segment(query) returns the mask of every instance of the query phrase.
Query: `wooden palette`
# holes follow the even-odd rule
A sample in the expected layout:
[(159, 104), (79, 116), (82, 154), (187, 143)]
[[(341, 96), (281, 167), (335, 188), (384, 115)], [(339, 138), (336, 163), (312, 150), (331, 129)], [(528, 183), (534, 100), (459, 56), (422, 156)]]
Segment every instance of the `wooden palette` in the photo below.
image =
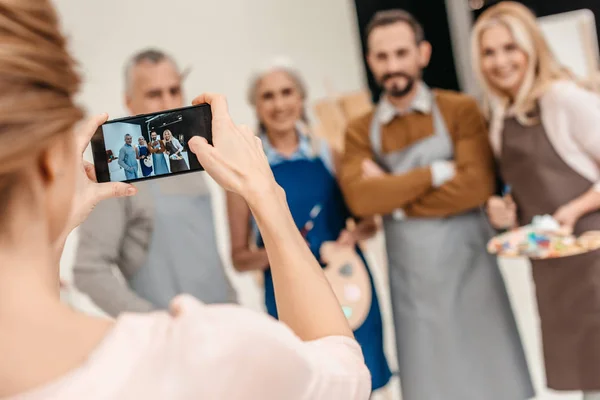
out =
[(503, 257), (513, 258), (516, 257), (525, 257), (533, 260), (538, 259), (560, 258), (572, 256), (592, 251), (600, 248), (600, 231), (590, 231), (585, 233), (578, 237), (562, 234), (560, 232), (535, 229), (531, 226), (525, 226), (510, 231), (492, 238), (488, 243), (487, 250), (491, 253)]
[(372, 302), (372, 293), (370, 280), (366, 266), (354, 248), (350, 246), (342, 246), (338, 245), (334, 242), (324, 242), (320, 249), (321, 257), (327, 264), (324, 270), (325, 275), (329, 282), (336, 296), (352, 330), (358, 329), (364, 322), (368, 316)]

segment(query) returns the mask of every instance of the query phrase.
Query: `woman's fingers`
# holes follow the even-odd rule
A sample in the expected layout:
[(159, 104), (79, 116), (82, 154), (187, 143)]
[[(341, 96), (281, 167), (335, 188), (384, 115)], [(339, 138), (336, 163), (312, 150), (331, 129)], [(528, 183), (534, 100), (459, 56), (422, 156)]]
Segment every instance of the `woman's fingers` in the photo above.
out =
[(503, 212), (507, 210), (509, 206), (508, 205), (504, 200), (504, 199), (497, 196), (493, 196), (495, 197), (491, 197), (488, 201), (487, 207), (489, 211), (496, 212)]
[(189, 142), (190, 149), (194, 152), (205, 171), (218, 183), (227, 190), (237, 191), (239, 187), (241, 178), (235, 166), (221, 155), (218, 150), (209, 144), (205, 138), (199, 137), (194, 137)]
[(135, 195), (137, 193), (137, 189), (132, 185), (124, 183), (118, 182), (110, 182), (108, 183), (95, 184), (96, 188), (96, 193), (95, 202), (96, 204), (100, 201), (112, 198), (131, 196)]
[(89, 162), (83, 160), (83, 164), (85, 172), (89, 180), (93, 182), (97, 182), (97, 176), (96, 178), (95, 168), (93, 164)]
[(222, 95), (211, 93), (205, 93), (194, 99), (193, 104), (210, 104), (212, 112), (213, 145), (208, 144), (206, 140), (198, 138), (190, 140), (190, 147), (206, 171), (224, 188), (242, 194), (250, 194), (254, 195), (256, 187), (262, 187), (275, 182), (260, 141), (249, 127), (244, 125), (235, 125), (229, 114), (226, 98)]
[(249, 137), (257, 137), (249, 126), (245, 125), (239, 125), (238, 128), (243, 134)]
[(108, 120), (108, 114), (104, 113), (90, 117), (78, 131), (76, 141), (78, 154), (83, 154), (88, 145), (97, 129)]
[(213, 93), (204, 93), (194, 99), (192, 102), (193, 105), (205, 104), (209, 104), (211, 106), (211, 110), (213, 122), (217, 120), (231, 120), (228, 110), (228, 104), (225, 96), (219, 94)]
[(198, 136), (194, 136), (189, 140), (188, 145), (193, 152), (198, 156), (202, 153), (208, 151), (207, 146), (213, 148), (211, 147), (214, 147), (209, 145), (207, 140), (203, 137)]

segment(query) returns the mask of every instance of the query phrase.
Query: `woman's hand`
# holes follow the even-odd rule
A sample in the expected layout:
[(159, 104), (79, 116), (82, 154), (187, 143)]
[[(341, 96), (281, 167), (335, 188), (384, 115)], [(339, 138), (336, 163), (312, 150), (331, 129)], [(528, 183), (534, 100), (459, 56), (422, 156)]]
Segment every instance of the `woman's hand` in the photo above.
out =
[[(137, 189), (132, 185), (120, 182), (101, 183), (97, 183), (94, 165), (88, 162), (83, 159), (83, 154), (93, 135), (99, 126), (106, 122), (108, 114), (102, 114), (91, 118), (85, 123), (77, 134), (76, 141), (79, 163), (77, 168), (75, 197), (71, 206), (71, 213), (67, 228), (69, 233), (71, 231), (83, 222), (98, 203), (103, 200), (115, 197), (131, 196), (137, 194)], [(130, 170), (136, 170), (132, 166)]]
[(590, 212), (597, 212), (600, 208), (600, 192), (594, 188), (592, 188), (577, 198), (559, 208), (553, 216), (561, 225), (565, 233), (570, 234), (574, 231), (575, 226), (579, 219)]
[(344, 229), (340, 234), (337, 240), (336, 239), (336, 244), (340, 246), (350, 247), (354, 247), (358, 241), (356, 236), (355, 231), (351, 231), (347, 229)]
[[(326, 337), (341, 336), (353, 339), (353, 333), (321, 266), (305, 243), (287, 205), (284, 192), (275, 180), (260, 140), (249, 128), (235, 125), (229, 115), (225, 98), (215, 94), (204, 94), (195, 99), (193, 104), (207, 103), (211, 106), (213, 141), (212, 147), (203, 137), (193, 137), (189, 142), (191, 150), (196, 154), (200, 163), (210, 176), (226, 190), (239, 194), (245, 199), (254, 216), (265, 246), (273, 280), (276, 303), (279, 320), (293, 330), (301, 340), (310, 341)], [(364, 364), (362, 358), (359, 363)]]
[(493, 227), (497, 229), (510, 229), (516, 227), (517, 223), (516, 205), (511, 196), (500, 197), (498, 196), (492, 196), (487, 203), (487, 214)]
[(193, 101), (194, 105), (205, 103), (211, 104), (212, 118), (213, 146), (212, 146), (203, 138), (195, 136), (189, 142), (190, 148), (196, 155), (203, 168), (225, 189), (239, 194), (245, 198), (252, 209), (255, 201), (260, 201), (266, 190), (272, 190), (278, 187), (276, 183), (259, 138), (247, 127), (234, 124), (228, 112), (227, 102), (224, 96), (213, 94), (205, 94), (198, 97)]
[(353, 247), (358, 243), (369, 239), (373, 237), (377, 232), (378, 226), (374, 216), (370, 218), (366, 218), (357, 223), (354, 229), (344, 229), (340, 234), (336, 242), (338, 245), (345, 246), (349, 246)]
[(554, 213), (553, 217), (561, 226), (561, 232), (565, 234), (565, 235), (569, 235), (573, 233), (576, 224), (583, 214), (581, 209), (574, 203), (570, 203), (561, 207)]
[(376, 234), (379, 229), (379, 225), (375, 217), (368, 217), (362, 219), (358, 222), (354, 231), (356, 238), (357, 242), (365, 241), (372, 238)]
[(137, 190), (134, 186), (121, 182), (97, 183), (94, 165), (88, 162), (83, 159), (83, 154), (93, 135), (99, 126), (106, 122), (109, 115), (105, 114), (89, 118), (76, 134), (76, 147), (79, 161), (77, 166), (76, 177), (76, 184), (74, 196), (71, 206), (71, 213), (68, 219), (64, 232), (57, 240), (55, 245), (57, 260), (60, 260), (64, 243), (68, 235), (87, 218), (93, 209), (100, 201), (111, 198), (136, 195)]

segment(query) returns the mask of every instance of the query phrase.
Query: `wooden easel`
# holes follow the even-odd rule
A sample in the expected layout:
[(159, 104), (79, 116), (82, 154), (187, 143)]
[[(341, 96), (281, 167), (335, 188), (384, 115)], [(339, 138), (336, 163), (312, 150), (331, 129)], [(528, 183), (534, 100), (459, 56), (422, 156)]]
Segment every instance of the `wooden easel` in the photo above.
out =
[(595, 92), (600, 93), (600, 76), (599, 65), (600, 61), (598, 58), (598, 46), (596, 38), (596, 30), (592, 23), (586, 20), (581, 20), (579, 24), (579, 29), (581, 33), (582, 45), (584, 49), (586, 57), (586, 62), (589, 73), (587, 78), (590, 88)]
[(314, 111), (318, 121), (315, 127), (315, 132), (321, 137), (327, 140), (333, 148), (341, 152), (343, 151), (344, 143), (344, 135), (348, 122), (370, 111), (373, 107), (370, 94), (368, 90), (358, 91), (340, 95), (336, 94), (331, 84), (327, 81), (325, 84), (327, 95), (325, 99), (316, 102), (313, 106)]

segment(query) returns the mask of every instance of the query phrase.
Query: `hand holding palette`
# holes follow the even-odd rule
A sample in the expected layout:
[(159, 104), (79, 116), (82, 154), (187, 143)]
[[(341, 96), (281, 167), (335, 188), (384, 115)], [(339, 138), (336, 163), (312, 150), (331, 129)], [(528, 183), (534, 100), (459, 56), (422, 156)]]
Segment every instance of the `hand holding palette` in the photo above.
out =
[(584, 253), (600, 248), (600, 231), (589, 231), (578, 237), (566, 233), (550, 215), (535, 217), (530, 225), (520, 227), (495, 237), (488, 242), (488, 252), (504, 257), (526, 257), (530, 259), (542, 259), (566, 257)]

